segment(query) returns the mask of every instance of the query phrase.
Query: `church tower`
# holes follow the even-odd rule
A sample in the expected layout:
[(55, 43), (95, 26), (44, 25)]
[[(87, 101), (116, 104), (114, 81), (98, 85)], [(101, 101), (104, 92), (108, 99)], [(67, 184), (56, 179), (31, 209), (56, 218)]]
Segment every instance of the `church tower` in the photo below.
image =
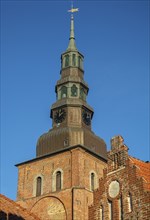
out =
[(94, 112), (92, 108), (86, 101), (89, 89), (87, 84), (84, 80), (84, 72), (83, 63), (84, 57), (78, 50), (75, 43), (74, 24), (74, 18), (72, 13), (71, 17), (70, 34), (68, 47), (65, 52), (61, 54), (61, 65), (60, 78), (56, 84), (55, 90), (57, 97), (57, 101), (51, 106), (50, 116), (52, 120), (52, 129), (40, 136), (37, 143), (36, 154), (36, 158), (16, 165), (19, 171), (18, 176), (18, 185), (17, 202), (35, 214), (43, 220), (53, 219), (69, 220), (88, 219), (88, 206), (92, 204), (93, 200), (93, 190), (98, 187), (99, 181), (103, 174), (103, 169), (105, 168), (107, 160), (106, 144), (102, 139), (95, 135), (92, 129), (92, 119)]
[(74, 19), (72, 14), (71, 17), (71, 22), (69, 44), (67, 49), (61, 56), (61, 69), (60, 73), (61, 75), (61, 79), (57, 81), (55, 89), (57, 97), (57, 101), (52, 105), (51, 110), (51, 116), (53, 123), (53, 128), (49, 132), (42, 135), (39, 139), (37, 145), (37, 157), (64, 149), (69, 148), (76, 145), (81, 145), (102, 157), (106, 158), (106, 149), (104, 141), (95, 135), (91, 130), (91, 122), (93, 115), (93, 110), (90, 106), (86, 101), (89, 89), (87, 83), (84, 81), (83, 56), (78, 50), (75, 43), (74, 28)]

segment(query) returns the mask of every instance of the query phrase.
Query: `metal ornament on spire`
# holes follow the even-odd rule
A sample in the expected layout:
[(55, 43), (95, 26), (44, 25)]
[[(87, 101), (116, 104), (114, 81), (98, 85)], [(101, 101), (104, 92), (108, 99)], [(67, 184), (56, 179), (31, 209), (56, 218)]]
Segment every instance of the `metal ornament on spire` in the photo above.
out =
[(71, 22), (70, 33), (69, 44), (67, 50), (77, 50), (75, 43), (74, 28), (74, 19), (73, 14), (74, 12), (78, 12), (79, 10), (79, 8), (75, 8), (73, 7), (73, 3), (72, 1), (72, 5), (70, 10), (67, 11), (71, 13)]
[(73, 13), (75, 12), (78, 12), (79, 10), (79, 8), (73, 8), (73, 7), (69, 10), (67, 11)]
[(72, 16), (74, 12), (78, 12), (79, 10), (79, 8), (74, 8), (73, 6), (73, 2), (72, 0), (71, 9), (67, 11), (72, 13)]

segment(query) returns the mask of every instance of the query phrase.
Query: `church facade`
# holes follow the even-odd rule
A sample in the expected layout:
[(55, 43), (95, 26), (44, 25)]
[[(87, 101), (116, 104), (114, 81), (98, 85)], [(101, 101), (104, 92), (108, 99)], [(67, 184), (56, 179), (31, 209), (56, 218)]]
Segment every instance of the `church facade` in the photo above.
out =
[(128, 147), (124, 143), (124, 139), (120, 136), (115, 136), (111, 141), (111, 149), (108, 153), (108, 158), (107, 167), (104, 171), (103, 176), (99, 181), (99, 185), (98, 189), (94, 191), (94, 197), (92, 206), (89, 207), (89, 220), (98, 219), (102, 220), (106, 219), (123, 220), (129, 220), (133, 219), (146, 220), (150, 219), (150, 162), (144, 162), (128, 155)]
[[(22, 211), (26, 210), (28, 214), (32, 213), (32, 218), (29, 216), (24, 217), (21, 213), (22, 219), (61, 220), (99, 220), (146, 219), (150, 219), (150, 208), (149, 204), (150, 192), (149, 174), (150, 164), (136, 159), (128, 155), (128, 149), (120, 135), (111, 139), (111, 149), (108, 153), (105, 142), (92, 131), (92, 119), (94, 112), (92, 107), (88, 104), (86, 100), (89, 88), (84, 79), (84, 72), (83, 63), (84, 57), (78, 50), (75, 43), (74, 28), (74, 19), (72, 14), (71, 18), (70, 35), (68, 47), (65, 52), (61, 54), (61, 76), (56, 85), (55, 90), (57, 97), (56, 102), (52, 105), (50, 115), (52, 122), (52, 129), (40, 136), (37, 142), (36, 153), (36, 158), (16, 165), (18, 168), (18, 185), (16, 206)], [(6, 215), (0, 218), (1, 219), (9, 219), (8, 214), (10, 210), (4, 211)], [(5, 197), (1, 196), (0, 201), (4, 201)]]

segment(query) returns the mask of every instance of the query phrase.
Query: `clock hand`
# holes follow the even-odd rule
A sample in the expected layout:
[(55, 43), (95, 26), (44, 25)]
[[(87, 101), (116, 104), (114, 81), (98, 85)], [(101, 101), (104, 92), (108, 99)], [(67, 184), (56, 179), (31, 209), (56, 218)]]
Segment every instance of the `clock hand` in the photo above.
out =
[(59, 117), (64, 113), (62, 112), (60, 112), (59, 115)]
[(60, 116), (64, 114), (64, 111), (63, 110), (59, 110), (58, 115), (58, 117), (62, 117)]

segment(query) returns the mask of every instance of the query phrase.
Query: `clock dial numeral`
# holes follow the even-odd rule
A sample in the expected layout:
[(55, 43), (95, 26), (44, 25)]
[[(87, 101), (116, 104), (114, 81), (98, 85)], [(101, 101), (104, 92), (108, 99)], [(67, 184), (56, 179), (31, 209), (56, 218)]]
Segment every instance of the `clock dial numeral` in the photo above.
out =
[(87, 111), (83, 110), (82, 117), (83, 121), (86, 125), (90, 125), (91, 123), (91, 114)]
[(54, 117), (55, 124), (56, 123), (60, 123), (64, 121), (66, 116), (66, 113), (64, 109), (59, 109), (55, 112)]

